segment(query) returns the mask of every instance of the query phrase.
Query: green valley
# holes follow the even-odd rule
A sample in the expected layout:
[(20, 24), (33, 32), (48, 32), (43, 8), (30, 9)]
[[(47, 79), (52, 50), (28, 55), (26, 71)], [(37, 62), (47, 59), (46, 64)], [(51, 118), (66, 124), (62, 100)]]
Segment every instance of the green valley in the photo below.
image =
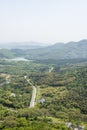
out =
[[(2, 59), (1, 61), (0, 59), (0, 129), (3, 130), (59, 130), (65, 130), (77, 128), (79, 129), (81, 128), (85, 130), (87, 129), (87, 64), (86, 60), (82, 62), (83, 61), (77, 63), (74, 59), (73, 62), (74, 60), (73, 64), (72, 62), (68, 60), (67, 62), (63, 61), (63, 62), (58, 61), (58, 63), (51, 61), (52, 63), (48, 62), (47, 64), (43, 60), (43, 63), (39, 62), (31, 61), (7, 61)], [(32, 95), (33, 89), (31, 83), (36, 87), (36, 89), (35, 106), (30, 108), (30, 103)], [(72, 125), (68, 126), (69, 122)]]

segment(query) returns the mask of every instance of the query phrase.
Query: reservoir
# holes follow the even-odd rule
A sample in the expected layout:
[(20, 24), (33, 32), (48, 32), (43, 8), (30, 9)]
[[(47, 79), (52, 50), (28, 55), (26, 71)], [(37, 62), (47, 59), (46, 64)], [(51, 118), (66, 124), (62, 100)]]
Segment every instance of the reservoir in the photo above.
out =
[(18, 57), (16, 58), (10, 59), (6, 59), (4, 60), (11, 61), (31, 61), (33, 60), (29, 60), (23, 57)]

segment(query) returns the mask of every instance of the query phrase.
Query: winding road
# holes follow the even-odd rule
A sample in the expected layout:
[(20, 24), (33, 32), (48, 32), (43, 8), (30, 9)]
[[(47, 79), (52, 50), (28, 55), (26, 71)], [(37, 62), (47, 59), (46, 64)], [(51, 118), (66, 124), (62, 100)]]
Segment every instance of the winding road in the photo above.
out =
[[(29, 79), (27, 79), (27, 82), (32, 86), (33, 90), (31, 99), (30, 104), (30, 106), (28, 107), (33, 108), (35, 105), (36, 93), (36, 87), (31, 83)], [(51, 73), (53, 71), (54, 67), (52, 67), (49, 69), (49, 73)], [(24, 76), (25, 80), (27, 77), (28, 76)]]
[[(36, 93), (36, 87), (29, 81), (31, 80), (27, 80), (30, 85), (32, 86), (33, 90), (31, 99), (30, 104), (30, 108), (34, 107), (35, 105)], [(54, 67), (52, 67), (49, 69), (49, 73), (51, 73), (53, 71)]]

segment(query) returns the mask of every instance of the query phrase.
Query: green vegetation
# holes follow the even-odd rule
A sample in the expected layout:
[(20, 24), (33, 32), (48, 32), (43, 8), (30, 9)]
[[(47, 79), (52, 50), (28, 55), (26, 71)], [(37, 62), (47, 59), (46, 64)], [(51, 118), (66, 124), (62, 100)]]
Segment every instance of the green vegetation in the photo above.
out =
[[(0, 60), (0, 129), (3, 130), (67, 130), (76, 127), (84, 126), (85, 130), (87, 129), (87, 64), (83, 62), (79, 63), (81, 62), (76, 63), (75, 60), (73, 65), (69, 60), (69, 64), (66, 64), (65, 61), (61, 64), (56, 64), (54, 61), (51, 65), (50, 62), (47, 64), (42, 64), (38, 62), (28, 62), (20, 61), (18, 62), (14, 61), (10, 61)], [(31, 84), (29, 84), (28, 80), (33, 83), (36, 87), (37, 89), (36, 104), (34, 108), (29, 108), (29, 106), (32, 94), (32, 88)], [(71, 122), (71, 126), (69, 129), (66, 124), (67, 122)], [(52, 71), (48, 71), (52, 68), (53, 68)]]
[(0, 66), (1, 70), (0, 68), (0, 73), (5, 73), (15, 75), (29, 75), (31, 73), (37, 73), (35, 72), (39, 73), (44, 72), (50, 67), (48, 66), (43, 64), (42, 66), (42, 64), (34, 63), (30, 61), (25, 62), (27, 61), (22, 61), (16, 62), (18, 61), (12, 61), (0, 60)]
[(35, 60), (41, 60), (42, 63), (44, 59), (47, 63), (49, 58), (49, 60), (59, 60), (64, 59), (62, 60), (66, 59), (64, 60), (68, 59), (66, 60), (71, 59), (77, 59), (77, 60), (81, 58), (82, 59), (83, 59), (87, 58), (87, 40), (82, 40), (78, 42), (70, 42), (70, 44), (66, 43), (68, 44), (61, 43), (57, 43), (53, 45), (45, 47), (40, 48), (36, 47), (38, 48), (34, 48), (34, 45), (33, 48), (29, 49), (28, 45), (26, 46), (24, 45), (20, 46), (21, 44), (20, 45), (16, 43), (16, 46), (12, 47), (9, 47), (9, 44), (7, 48), (20, 48), (18, 49), (0, 49), (0, 58), (10, 58), (8, 59), (15, 57), (25, 57), (30, 60), (30, 59)]
[(13, 58), (14, 56), (14, 55), (10, 50), (6, 49), (0, 49), (0, 58)]

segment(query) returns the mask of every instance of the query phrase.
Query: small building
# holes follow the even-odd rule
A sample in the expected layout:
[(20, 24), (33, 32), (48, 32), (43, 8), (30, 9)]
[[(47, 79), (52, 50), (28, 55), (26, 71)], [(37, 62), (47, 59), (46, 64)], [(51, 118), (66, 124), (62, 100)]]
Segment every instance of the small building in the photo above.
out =
[(77, 127), (75, 127), (74, 130), (79, 130), (79, 128)]
[(66, 124), (68, 128), (70, 128), (74, 130), (84, 130), (84, 126), (80, 126), (74, 125), (70, 122), (67, 122)]
[(45, 102), (45, 99), (43, 98), (38, 101), (38, 102), (42, 104)]
[(79, 130), (84, 130), (84, 126), (79, 126)]
[(16, 97), (16, 94), (15, 93), (11, 93), (10, 97), (11, 96), (12, 97)]
[(72, 125), (72, 123), (70, 122), (68, 122), (66, 123), (67, 127), (71, 127)]

